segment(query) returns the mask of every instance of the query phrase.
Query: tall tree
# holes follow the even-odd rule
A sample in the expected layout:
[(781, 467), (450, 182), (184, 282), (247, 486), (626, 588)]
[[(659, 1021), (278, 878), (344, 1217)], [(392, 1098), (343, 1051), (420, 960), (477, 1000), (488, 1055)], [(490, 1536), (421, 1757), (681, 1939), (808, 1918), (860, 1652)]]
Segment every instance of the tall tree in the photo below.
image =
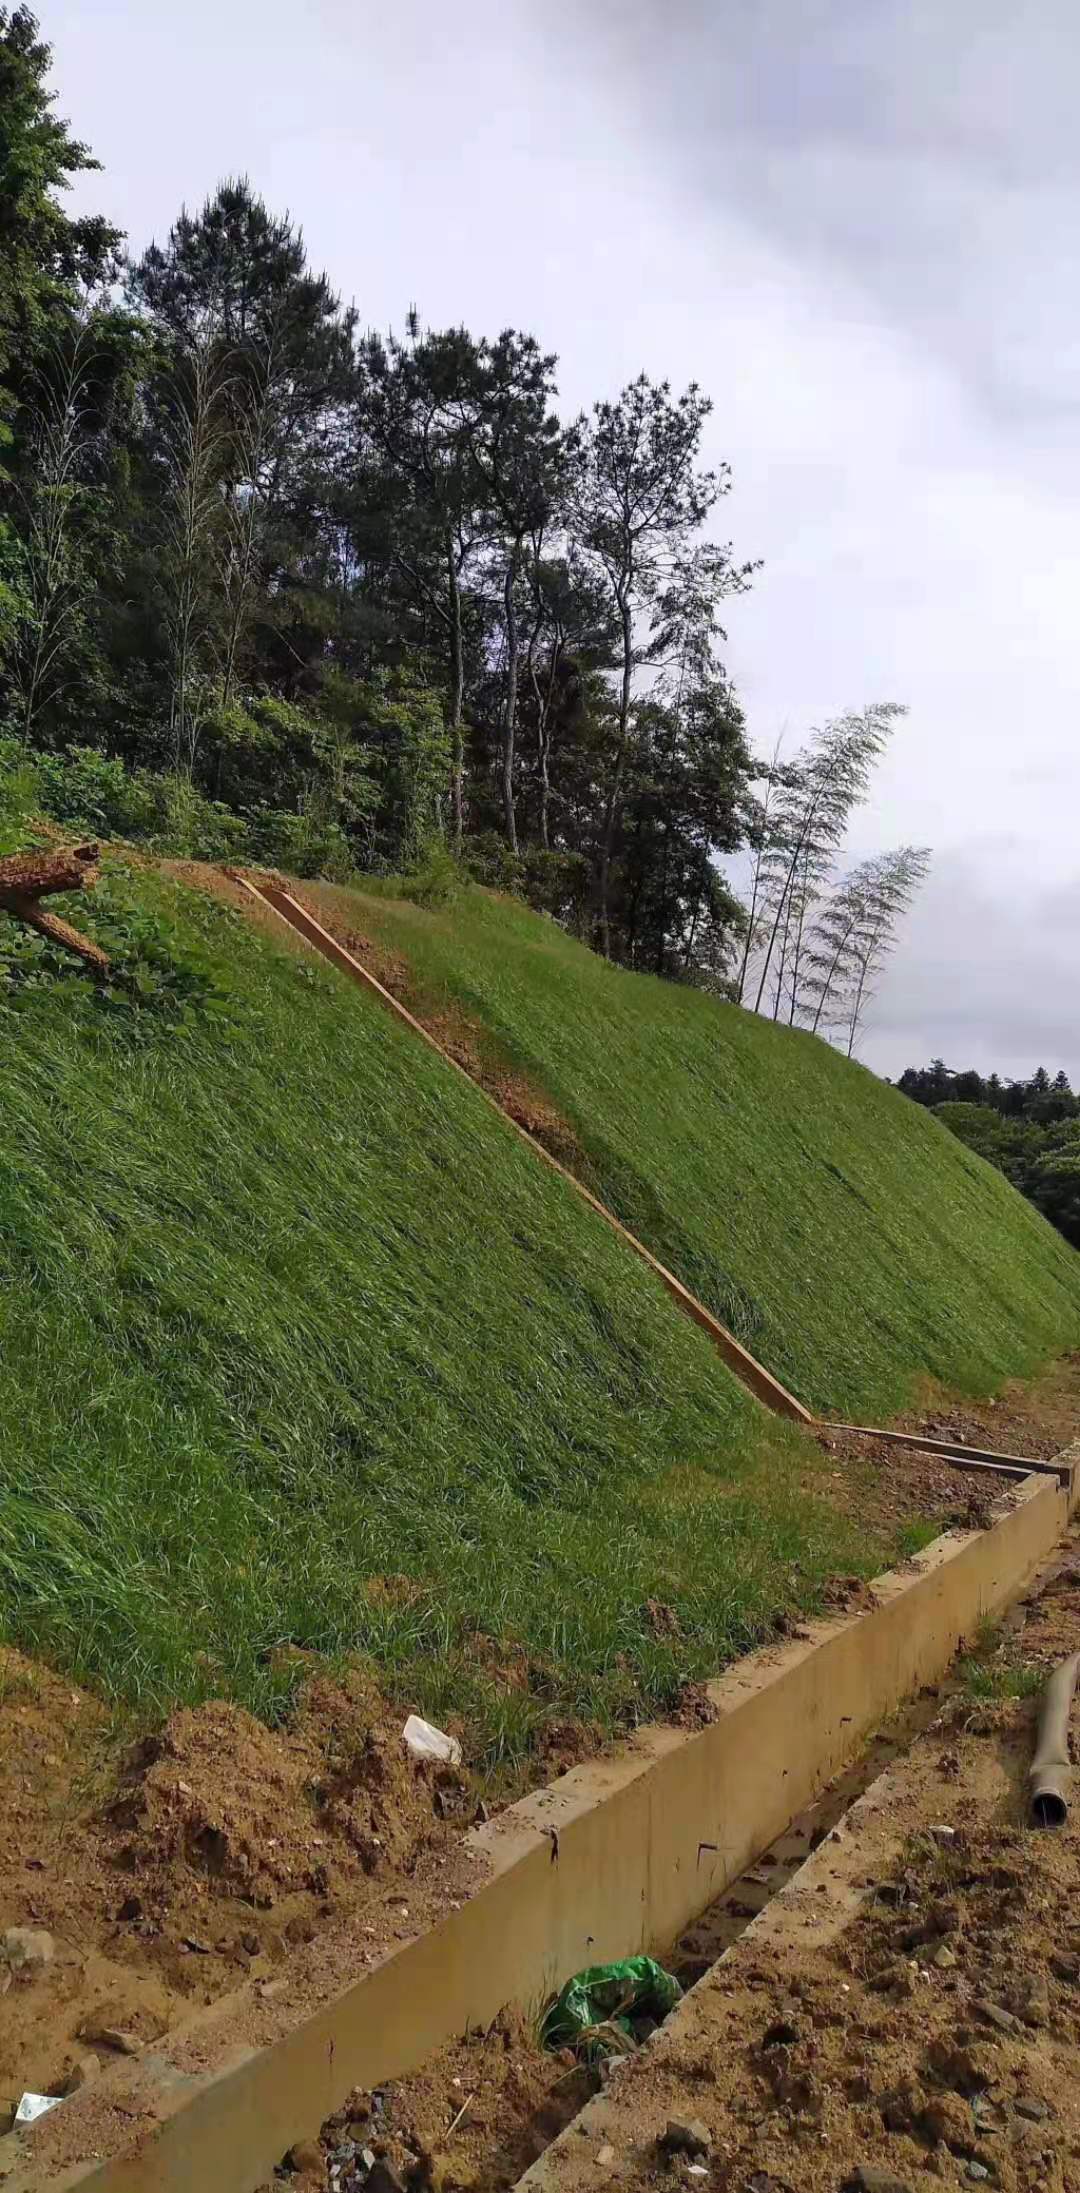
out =
[(421, 335), (415, 315), (410, 315), (408, 341), (369, 336), (361, 352), (364, 377), (359, 416), (361, 445), (372, 450), (385, 472), (392, 560), (422, 612), (441, 634), (448, 658), (448, 723), (451, 745), (452, 843), (460, 850), (464, 825), (464, 718), (466, 658), (465, 582), (484, 539), (484, 496), (475, 460), (473, 418), (481, 372), (477, 344), (464, 328)]
[(230, 431), (228, 361), (219, 346), (215, 321), (210, 313), (191, 339), (177, 345), (172, 366), (159, 391), (160, 446), (166, 484), (162, 500), (163, 546), (160, 580), (171, 667), (170, 728), (175, 769), (191, 774), (194, 769), (201, 732), (216, 693), (221, 650), (223, 604), (219, 583), (223, 532), (222, 473)]
[(54, 97), (47, 85), (52, 49), (38, 38), (38, 21), (27, 6), (0, 7), (0, 381), (6, 381), (13, 366), (31, 367), (42, 342), (55, 335), (78, 296), (115, 276), (121, 235), (100, 216), (69, 217), (58, 196), (76, 174), (99, 167), (86, 146), (71, 138), (68, 124), (54, 113)]
[(552, 762), (557, 753), (560, 732), (566, 737), (584, 717), (589, 675), (610, 666), (617, 639), (609, 590), (592, 576), (572, 542), (563, 555), (545, 558), (541, 533), (532, 535), (528, 565), (530, 619), (525, 654), (528, 709), (535, 751), (537, 828), (541, 846), (547, 850), (551, 844)]
[[(19, 461), (22, 428), (39, 435), (41, 390), (36, 381), (50, 348), (60, 342), (81, 297), (110, 279), (116, 270), (122, 236), (100, 216), (69, 217), (60, 196), (75, 175), (98, 166), (86, 146), (71, 137), (68, 124), (54, 113), (54, 97), (47, 86), (52, 50), (38, 36), (38, 20), (28, 7), (0, 8), (0, 675), (10, 647), (25, 641), (27, 620), (35, 621), (40, 607), (26, 590), (25, 531), (28, 467)], [(13, 449), (14, 486), (5, 463), (6, 453)], [(28, 404), (25, 423), (18, 414), (22, 399)], [(21, 497), (22, 510), (12, 508), (14, 497)]]
[(760, 1011), (771, 971), (774, 983), (773, 1018), (778, 1018), (785, 1003), (792, 1023), (799, 1007), (805, 955), (814, 910), (826, 883), (853, 809), (866, 796), (872, 767), (882, 751), (896, 718), (905, 712), (897, 703), (880, 703), (835, 719), (817, 733), (789, 771), (773, 810), (765, 864), (764, 944), (754, 1008)]
[[(658, 632), (655, 621), (674, 569), (720, 497), (730, 490), (730, 467), (702, 470), (699, 445), (712, 406), (695, 383), (674, 400), (668, 383), (654, 384), (643, 374), (625, 388), (616, 402), (597, 403), (590, 418), (579, 421), (570, 445), (573, 481), (572, 527), (582, 547), (603, 574), (610, 588), (618, 621), (620, 657), (615, 733), (599, 836), (597, 891), (597, 924), (600, 947), (606, 957), (611, 953), (610, 874), (628, 745), (635, 669), (662, 651), (667, 637), (662, 616)], [(710, 557), (712, 589), (715, 599), (748, 585), (752, 566), (735, 567), (728, 549), (714, 548)]]
[(846, 1027), (848, 1056), (852, 1052), (878, 974), (895, 943), (898, 923), (910, 906), (927, 873), (930, 857), (928, 848), (904, 846), (863, 861), (843, 880), (819, 913), (807, 953), (806, 991), (812, 1031), (838, 1022)]
[(728, 984), (730, 952), (741, 935), (743, 915), (717, 863), (742, 841), (751, 765), (741, 712), (723, 675), (703, 671), (697, 678), (668, 674), (635, 710), (621, 821), (611, 875), (612, 944), (619, 959), (668, 977)]
[(516, 729), (522, 648), (518, 593), (527, 542), (540, 557), (544, 536), (557, 510), (564, 472), (565, 445), (560, 424), (553, 410), (555, 357), (543, 354), (534, 337), (509, 329), (494, 342), (479, 345), (475, 391), (464, 412), (481, 495), (487, 506), (491, 542), (501, 566), (501, 595), (505, 652), (500, 771), (504, 829), (512, 851), (517, 851), (514, 775)]
[(163, 247), (152, 243), (130, 276), (129, 295), (158, 328), (167, 356), (194, 355), (213, 330), (208, 367), (220, 390), (221, 431), (214, 441), (224, 515), (220, 533), (220, 692), (223, 707), (233, 702), (255, 604), (267, 601), (271, 583), (280, 599), (282, 579), (308, 546), (313, 465), (321, 459), (354, 386), (354, 311), (344, 312), (326, 276), (310, 270), (302, 234), (287, 217), (273, 216), (245, 178), (223, 182), (195, 217), (183, 210)]

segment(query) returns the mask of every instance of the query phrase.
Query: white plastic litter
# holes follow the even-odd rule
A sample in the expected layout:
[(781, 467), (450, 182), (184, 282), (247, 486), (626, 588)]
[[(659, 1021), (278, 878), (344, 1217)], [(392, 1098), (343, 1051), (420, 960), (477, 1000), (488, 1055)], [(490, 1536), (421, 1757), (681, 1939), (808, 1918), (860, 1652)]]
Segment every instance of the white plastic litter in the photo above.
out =
[(22, 2094), (16, 2110), (14, 2120), (14, 2124), (29, 2124), (56, 2106), (65, 2097), (40, 2094), (32, 2091), (27, 2091)]
[(461, 1747), (458, 1741), (418, 1716), (410, 1714), (402, 1732), (405, 1743), (415, 1757), (427, 1759), (433, 1759), (456, 1766), (461, 1763), (462, 1756)]

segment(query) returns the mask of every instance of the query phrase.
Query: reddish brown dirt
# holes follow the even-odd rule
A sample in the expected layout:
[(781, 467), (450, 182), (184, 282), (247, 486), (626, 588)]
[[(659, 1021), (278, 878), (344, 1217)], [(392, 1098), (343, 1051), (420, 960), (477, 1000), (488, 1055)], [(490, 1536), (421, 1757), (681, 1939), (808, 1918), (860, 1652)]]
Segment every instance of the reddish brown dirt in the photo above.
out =
[(36, 1925), (53, 1935), (56, 1955), (43, 1973), (0, 1994), (0, 2090), (53, 2087), (88, 2023), (156, 2037), (189, 2009), (231, 1991), (246, 1975), (269, 1977), (317, 1934), (348, 1923), (372, 1950), (400, 1935), (402, 1918), (436, 1917), (448, 1885), (447, 1855), (476, 1806), (464, 1775), (413, 1762), (400, 1740), (401, 1713), (391, 1715), (363, 1679), (316, 1676), (306, 1687), (289, 1726), (272, 1732), (236, 1706), (218, 1702), (174, 1713), (159, 1733), (131, 1744), (94, 1700), (13, 1652), (3, 1653), (0, 1716), (0, 1927)]
[[(840, 2193), (868, 2182), (882, 2193), (915, 2193), (932, 2179), (962, 2188), (982, 2182), (1005, 2193), (1077, 2193), (1080, 2188), (1080, 1925), (1075, 1908), (1080, 1815), (1052, 1837), (1029, 1830), (1024, 1809), (1036, 1704), (1006, 1694), (1080, 1646), (1080, 1537), (973, 1662), (962, 1662), (937, 1718), (835, 1833), (844, 1853), (834, 1864), (827, 1841), (804, 1888), (799, 1876), (766, 1915), (767, 1932), (745, 1932), (669, 2030), (618, 2071), (603, 2101), (549, 2155), (543, 2169), (552, 2193), (596, 2193), (610, 2182), (646, 2193)], [(533, 2027), (503, 2019), (489, 2033), (469, 2035), (414, 2076), (375, 2095), (359, 2094), (324, 2129), (322, 2150), (306, 2145), (284, 2182), (330, 2193), (360, 2193), (372, 2156), (413, 2193), (503, 2193), (565, 2125), (586, 2078), (538, 2048)], [(700, 2121), (708, 2144), (694, 2179), (689, 2156), (666, 2153), (662, 2138), (670, 2119)]]
[(827, 1842), (813, 1871), (728, 1952), (669, 2031), (620, 2071), (605, 2102), (549, 2156), (544, 2181), (557, 2193), (594, 2193), (611, 2181), (632, 2189), (690, 2187), (688, 2158), (666, 2154), (662, 2138), (670, 2119), (698, 2119), (708, 2136), (699, 2183), (717, 2193), (838, 2193), (868, 2181), (883, 2193), (913, 2193), (934, 2178), (960, 2188), (983, 2182), (1005, 2193), (1077, 2193), (1080, 2188), (1080, 1924), (1075, 1903), (1080, 1853), (1080, 1812), (1056, 1835), (1039, 1834), (1026, 1821), (1026, 1782), (1037, 1708), (1033, 1698), (999, 1695), (1037, 1678), (1080, 1645), (1080, 1539), (1008, 1624), (1004, 1636), (961, 1665), (944, 1710), (837, 1833), (836, 1859)]
[(488, 2031), (471, 2034), (443, 2051), (420, 2071), (373, 2094), (359, 2090), (323, 2130), (324, 2161), (313, 2143), (290, 2180), (295, 2185), (324, 2186), (337, 2168), (345, 2182), (364, 2169), (363, 2150), (386, 2162), (402, 2181), (438, 2188), (440, 2193), (494, 2193), (511, 2185), (581, 2108), (594, 2084), (569, 2053), (555, 2059), (538, 2048), (534, 2027), (518, 2013), (505, 2012)]
[[(943, 1458), (838, 1431), (824, 1425), (816, 1435), (825, 1453), (834, 1459), (834, 1468), (825, 1492), (846, 1507), (857, 1502), (860, 1514), (887, 1528), (926, 1517), (961, 1528), (982, 1528), (1005, 1482), (956, 1466)], [(978, 1403), (927, 1385), (920, 1406), (894, 1420), (892, 1427), (999, 1453), (1047, 1460), (1080, 1437), (1080, 1354), (1072, 1353), (1050, 1366), (1031, 1382), (1007, 1381), (996, 1397)]]

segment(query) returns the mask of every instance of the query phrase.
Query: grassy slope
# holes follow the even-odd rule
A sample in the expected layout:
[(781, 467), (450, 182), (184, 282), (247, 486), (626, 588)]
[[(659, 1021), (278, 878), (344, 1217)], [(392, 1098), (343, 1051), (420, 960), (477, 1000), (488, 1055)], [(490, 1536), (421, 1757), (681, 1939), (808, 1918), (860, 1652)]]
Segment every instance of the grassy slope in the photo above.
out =
[(587, 1155), (587, 1178), (601, 1196), (802, 1399), (824, 1411), (883, 1415), (909, 1402), (920, 1373), (971, 1391), (988, 1391), (1007, 1374), (1026, 1372), (1080, 1335), (1080, 1258), (1007, 1183), (921, 1110), (819, 1041), (672, 985), (613, 969), (527, 909), (473, 889), (444, 911), (319, 887), (324, 903), (406, 956), (421, 997), (434, 1007), (455, 999), (553, 1101), (575, 1129)]
[[(163, 922), (164, 947), (211, 988), (178, 1030), (167, 1012), (102, 1002), (87, 983), (51, 975), (38, 943), (0, 922), (0, 1575), (5, 1634), (123, 1697), (159, 1704), (223, 1691), (268, 1710), (281, 1680), (266, 1662), (275, 1641), (370, 1653), (401, 1693), (436, 1715), (459, 1709), (489, 1761), (517, 1755), (545, 1720), (570, 1711), (604, 1719), (669, 1697), (678, 1678), (709, 1670), (760, 1634), (779, 1605), (811, 1604), (821, 1578), (839, 1567), (871, 1572), (890, 1549), (803, 1489), (826, 1465), (815, 1447), (751, 1406), (703, 1339), (565, 1185), (537, 1164), (472, 1089), (339, 977), (277, 949), (221, 906), (123, 866), (79, 917), (112, 947), (137, 948), (148, 916)], [(529, 1652), (532, 1685), (510, 1690), (485, 1676), (476, 1630)], [(642, 1609), (651, 1594), (676, 1605), (687, 1640), (657, 1640)], [(3, 959), (42, 978), (5, 1005)], [(564, 957), (553, 944), (536, 970), (555, 976)], [(366, 1577), (415, 1580), (369, 1592)], [(701, 1005), (675, 1000), (675, 1027)], [(504, 917), (480, 905), (481, 932)]]

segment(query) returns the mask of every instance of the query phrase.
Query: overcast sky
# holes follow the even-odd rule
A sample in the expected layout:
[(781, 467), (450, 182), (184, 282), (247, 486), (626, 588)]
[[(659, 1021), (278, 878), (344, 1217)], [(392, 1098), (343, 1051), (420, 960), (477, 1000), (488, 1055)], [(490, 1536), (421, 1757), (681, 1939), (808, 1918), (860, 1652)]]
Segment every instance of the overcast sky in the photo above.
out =
[(38, 0), (63, 111), (104, 164), (78, 194), (119, 221), (137, 250), (230, 172), (246, 172), (271, 203), (302, 221), (311, 253), (368, 323), (399, 326), (412, 300), (427, 323), (530, 327), (558, 354), (567, 409), (615, 392), (636, 371), (700, 382), (715, 400), (710, 452), (734, 467), (722, 531), (765, 566), (750, 597), (729, 604), (727, 657), (759, 751), (865, 699), (901, 699), (911, 709), (857, 830), (857, 852), (912, 839), (934, 846), (934, 876), (883, 987), (863, 1055), (884, 1073), (931, 1057), (1023, 1074), (1040, 1062), (1080, 1075), (1075, 972), (1080, 930), (1077, 778), (1080, 404), (1080, 18), (1073, 0), (461, 0), (184, 0)]

